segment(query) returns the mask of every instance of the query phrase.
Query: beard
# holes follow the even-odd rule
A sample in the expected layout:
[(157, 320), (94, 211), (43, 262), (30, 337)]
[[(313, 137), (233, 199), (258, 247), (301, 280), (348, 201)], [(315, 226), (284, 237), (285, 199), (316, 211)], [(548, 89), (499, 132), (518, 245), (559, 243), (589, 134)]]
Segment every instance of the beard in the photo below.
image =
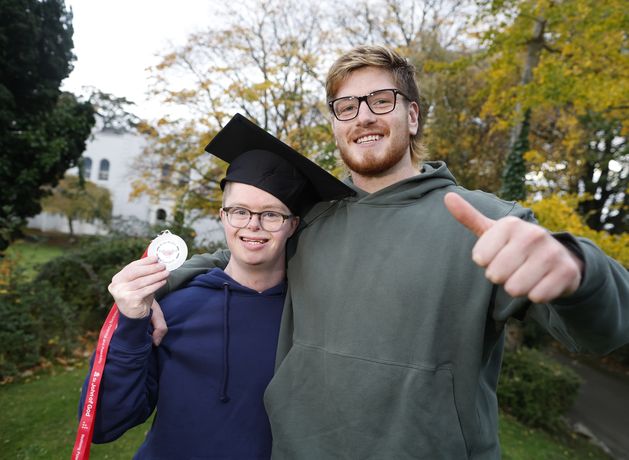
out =
[(389, 146), (382, 156), (369, 151), (359, 157), (355, 154), (353, 154), (345, 149), (340, 148), (340, 154), (341, 158), (347, 167), (353, 172), (366, 177), (375, 177), (385, 175), (391, 169), (401, 161), (408, 152), (409, 143), (401, 141)]

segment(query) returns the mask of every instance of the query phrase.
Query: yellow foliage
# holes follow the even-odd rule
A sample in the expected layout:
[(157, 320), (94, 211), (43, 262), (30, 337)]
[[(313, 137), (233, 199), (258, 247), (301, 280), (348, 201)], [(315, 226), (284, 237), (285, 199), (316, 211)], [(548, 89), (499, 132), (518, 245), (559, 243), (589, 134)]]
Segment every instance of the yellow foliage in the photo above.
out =
[(526, 152), (523, 155), (526, 162), (530, 164), (541, 164), (545, 162), (546, 158), (538, 151), (533, 149)]
[[(483, 111), (511, 120), (518, 114), (517, 107), (537, 109), (551, 106), (582, 115), (592, 111), (615, 117), (626, 115), (612, 113), (616, 107), (624, 107), (629, 91), (629, 79), (623, 77), (629, 73), (629, 59), (626, 52), (628, 43), (626, 2), (622, 0), (569, 0), (558, 2), (543, 0), (521, 0), (513, 3), (503, 3), (506, 8), (513, 7), (510, 20), (501, 26), (497, 25), (486, 35), (490, 51), (491, 60), (487, 75), (491, 90)], [(537, 20), (543, 20), (545, 29), (544, 42), (530, 83), (521, 81), (522, 69)], [(522, 87), (514, 92), (516, 86)]]
[(12, 262), (9, 257), (3, 257), (0, 261), (0, 292), (6, 289), (9, 283), (9, 281), (12, 271)]
[(568, 232), (576, 236), (588, 238), (600, 247), (603, 251), (626, 267), (629, 267), (629, 234), (612, 235), (604, 231), (596, 231), (588, 227), (580, 216), (575, 210), (578, 203), (578, 198), (574, 196), (568, 196), (550, 195), (538, 201), (528, 201), (522, 204), (532, 210), (541, 225), (553, 232)]

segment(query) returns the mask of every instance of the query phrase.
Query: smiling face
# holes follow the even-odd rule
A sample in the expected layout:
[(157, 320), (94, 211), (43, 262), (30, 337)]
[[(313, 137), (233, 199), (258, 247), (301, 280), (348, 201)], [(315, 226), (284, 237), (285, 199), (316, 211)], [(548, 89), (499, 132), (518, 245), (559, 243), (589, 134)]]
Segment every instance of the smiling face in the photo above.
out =
[[(279, 230), (275, 232), (267, 232), (260, 226), (259, 215), (252, 215), (251, 219), (246, 227), (240, 228), (233, 227), (227, 219), (226, 213), (221, 209), (220, 217), (224, 227), (227, 244), (231, 252), (231, 258), (226, 271), (231, 274), (258, 272), (262, 270), (283, 271), (285, 266), (285, 248), (287, 239), (294, 233), (299, 221), (296, 217), (287, 219)], [(236, 182), (227, 182), (224, 193), (223, 207), (242, 207), (254, 212), (273, 211), (286, 215), (292, 214), (286, 205), (269, 193), (250, 185)]]
[[(392, 112), (382, 115), (376, 115), (371, 112), (365, 103), (362, 103), (357, 117), (347, 121), (340, 121), (332, 116), (333, 131), (342, 159), (355, 176), (371, 177), (384, 176), (396, 169), (413, 169), (410, 153), (410, 136), (418, 132), (418, 107), (416, 103), (407, 101), (404, 97), (398, 94), (396, 108)], [(353, 71), (340, 85), (334, 97), (361, 96), (386, 88), (396, 88), (392, 75), (389, 71), (381, 68), (366, 66)]]

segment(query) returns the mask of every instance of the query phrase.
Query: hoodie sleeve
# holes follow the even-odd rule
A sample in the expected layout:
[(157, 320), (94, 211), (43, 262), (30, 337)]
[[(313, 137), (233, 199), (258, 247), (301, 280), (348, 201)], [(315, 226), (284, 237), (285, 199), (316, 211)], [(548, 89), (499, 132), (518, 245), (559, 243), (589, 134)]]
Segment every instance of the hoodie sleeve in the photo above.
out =
[(169, 293), (178, 289), (184, 286), (193, 278), (198, 275), (205, 273), (213, 268), (219, 268), (224, 269), (227, 265), (230, 258), (230, 254), (229, 250), (222, 249), (210, 254), (201, 254), (195, 255), (185, 262), (182, 266), (171, 273), (167, 280), (167, 284), (158, 290), (155, 295), (156, 299), (160, 300)]
[[(115, 440), (131, 428), (145, 422), (156, 407), (158, 390), (156, 353), (152, 351), (151, 337), (149, 333), (150, 315), (145, 318), (137, 319), (128, 318), (121, 314), (117, 328), (112, 337), (103, 373), (96, 412), (93, 439), (93, 443), (105, 443)], [(90, 370), (84, 383), (79, 404), (79, 419), (85, 401), (87, 386), (94, 358), (93, 356)]]
[[(555, 233), (554, 237), (584, 261), (584, 274), (580, 287), (571, 295), (558, 299), (548, 304), (534, 304), (525, 298), (511, 298), (501, 287), (497, 287), (497, 293), (495, 299), (494, 320), (504, 321), (511, 316), (521, 319), (524, 313), (542, 326), (556, 339), (573, 351), (587, 351), (602, 354), (608, 353), (629, 342), (629, 272), (616, 261), (608, 256), (592, 242), (584, 238), (578, 238), (566, 233)], [(516, 206), (511, 213), (530, 222), (537, 223), (530, 211)]]
[(629, 342), (629, 272), (616, 261), (609, 257), (592, 242), (584, 238), (577, 238), (562, 233), (560, 240), (568, 238), (565, 244), (579, 254), (584, 262), (584, 274), (580, 287), (572, 295), (558, 299), (549, 305), (534, 305), (529, 314), (548, 329), (552, 335), (565, 338), (561, 341), (575, 352), (582, 350), (605, 354)]

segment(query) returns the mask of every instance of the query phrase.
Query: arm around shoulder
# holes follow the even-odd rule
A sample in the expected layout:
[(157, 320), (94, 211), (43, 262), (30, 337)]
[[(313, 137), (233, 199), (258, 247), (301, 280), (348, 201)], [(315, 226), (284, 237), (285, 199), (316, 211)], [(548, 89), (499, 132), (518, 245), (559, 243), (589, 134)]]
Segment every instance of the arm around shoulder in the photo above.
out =
[(193, 278), (198, 275), (205, 273), (213, 268), (219, 268), (224, 269), (229, 261), (230, 253), (227, 249), (222, 249), (210, 254), (198, 254), (193, 256), (180, 267), (172, 272), (169, 277), (166, 284), (156, 292), (155, 297), (159, 300), (171, 292), (181, 288), (185, 285)]

